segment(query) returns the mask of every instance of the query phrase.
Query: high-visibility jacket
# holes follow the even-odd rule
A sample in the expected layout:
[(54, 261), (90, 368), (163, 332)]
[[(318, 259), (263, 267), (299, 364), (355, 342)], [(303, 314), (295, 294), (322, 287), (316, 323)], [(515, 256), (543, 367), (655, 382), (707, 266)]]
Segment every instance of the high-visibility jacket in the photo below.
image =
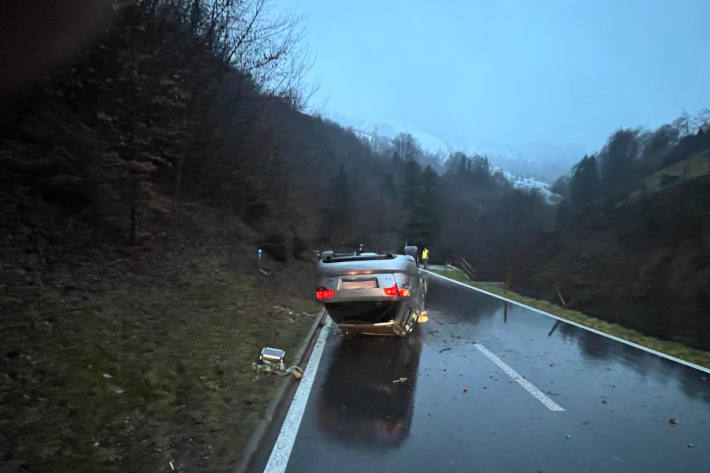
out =
[(422, 259), (427, 260), (429, 256), (429, 250), (425, 248), (422, 253)]

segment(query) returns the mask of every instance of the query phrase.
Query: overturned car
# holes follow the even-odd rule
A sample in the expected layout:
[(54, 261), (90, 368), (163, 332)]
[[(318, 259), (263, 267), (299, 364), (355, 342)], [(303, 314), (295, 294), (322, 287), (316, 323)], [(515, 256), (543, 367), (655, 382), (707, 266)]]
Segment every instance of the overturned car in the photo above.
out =
[(417, 247), (407, 247), (404, 255), (368, 253), (354, 254), (345, 254), (328, 251), (322, 253), (318, 263), (320, 281), (316, 290), (316, 298), (323, 304), (333, 320), (347, 333), (358, 333), (374, 335), (394, 335), (405, 336), (413, 330), (424, 311), (425, 282), (419, 273), (415, 259), (417, 252)]

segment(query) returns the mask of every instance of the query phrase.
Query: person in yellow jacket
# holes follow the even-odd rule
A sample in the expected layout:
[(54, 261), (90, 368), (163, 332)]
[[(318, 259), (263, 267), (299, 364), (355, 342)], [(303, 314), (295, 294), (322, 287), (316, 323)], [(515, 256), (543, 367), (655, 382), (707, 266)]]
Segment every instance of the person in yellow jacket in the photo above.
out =
[(423, 252), (422, 253), (422, 261), (426, 269), (428, 269), (428, 266), (429, 252), (428, 248), (424, 248)]

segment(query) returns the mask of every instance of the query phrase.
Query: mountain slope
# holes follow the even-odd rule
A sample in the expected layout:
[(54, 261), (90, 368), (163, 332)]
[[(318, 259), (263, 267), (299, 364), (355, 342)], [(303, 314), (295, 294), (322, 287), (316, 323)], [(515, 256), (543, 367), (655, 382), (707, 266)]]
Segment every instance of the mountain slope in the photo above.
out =
[(710, 144), (704, 135), (698, 134), (683, 139), (660, 154), (651, 155), (648, 160), (637, 161), (636, 177), (625, 180), (626, 195), (617, 201), (600, 199), (576, 204), (568, 194), (562, 206), (557, 229), (543, 241), (525, 247), (525, 254), (519, 254), (515, 283), (521, 291), (555, 300), (559, 289), (571, 307), (601, 318), (622, 324), (653, 336), (670, 339), (701, 349), (710, 349), (710, 201)]

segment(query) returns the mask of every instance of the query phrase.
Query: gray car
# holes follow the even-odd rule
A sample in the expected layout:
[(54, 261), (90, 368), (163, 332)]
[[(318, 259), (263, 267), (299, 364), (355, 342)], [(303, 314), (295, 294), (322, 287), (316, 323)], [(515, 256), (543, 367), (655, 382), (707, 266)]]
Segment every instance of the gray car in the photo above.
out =
[(419, 272), (415, 259), (417, 247), (406, 247), (406, 255), (368, 253), (356, 254), (339, 254), (331, 251), (323, 252), (318, 263), (320, 280), (316, 289), (316, 298), (323, 303), (330, 316), (344, 332), (377, 335), (394, 335), (405, 336), (413, 330), (424, 311), (425, 283)]

